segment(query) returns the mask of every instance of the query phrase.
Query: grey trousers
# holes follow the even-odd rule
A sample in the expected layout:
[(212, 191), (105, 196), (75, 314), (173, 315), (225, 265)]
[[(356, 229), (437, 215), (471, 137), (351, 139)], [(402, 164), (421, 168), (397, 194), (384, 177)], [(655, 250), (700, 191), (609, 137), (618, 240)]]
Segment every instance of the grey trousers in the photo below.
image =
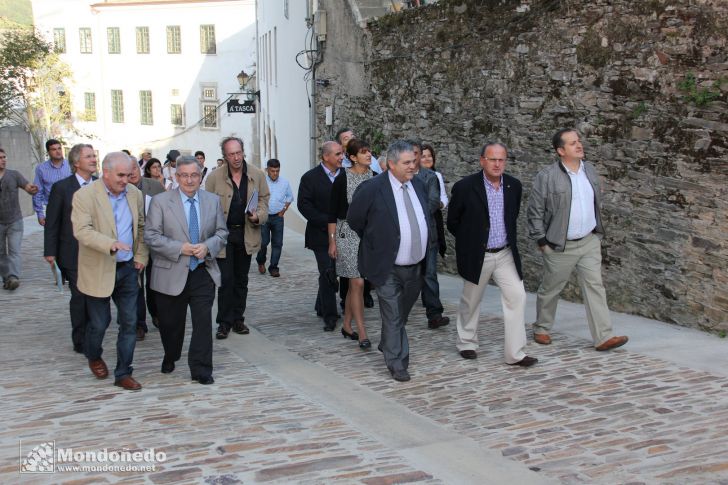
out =
[(21, 246), (24, 226), (22, 218), (12, 223), (8, 224), (0, 224), (0, 275), (5, 281), (10, 276), (21, 277)]
[(400, 370), (407, 370), (409, 361), (409, 350), (407, 334), (405, 327), (410, 312), (419, 295), (423, 283), (421, 264), (407, 266), (395, 266), (384, 284), (376, 287), (380, 312), (382, 320), (381, 339), (379, 346), (384, 355), (385, 362), (390, 372)]
[(613, 337), (613, 331), (606, 299), (606, 293), (602, 282), (601, 267), (601, 240), (592, 234), (578, 241), (567, 241), (564, 252), (556, 252), (547, 246), (543, 254), (544, 276), (537, 293), (537, 318), (532, 328), (535, 334), (548, 334), (553, 326), (560, 292), (568, 281), (572, 272), (576, 269), (579, 284), (587, 313), (588, 323), (595, 347)]

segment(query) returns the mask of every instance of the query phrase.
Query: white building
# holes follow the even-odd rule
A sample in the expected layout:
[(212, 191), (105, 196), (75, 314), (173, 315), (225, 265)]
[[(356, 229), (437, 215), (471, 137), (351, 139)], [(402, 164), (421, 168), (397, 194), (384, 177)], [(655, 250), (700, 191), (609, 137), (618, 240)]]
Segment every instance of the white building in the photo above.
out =
[(171, 148), (186, 154), (201, 150), (205, 152), (208, 166), (213, 168), (220, 155), (219, 142), (223, 136), (239, 136), (245, 141), (247, 158), (253, 164), (258, 164), (255, 114), (227, 113), (227, 102), (240, 87), (236, 77), (241, 70), (256, 70), (255, 0), (111, 0), (95, 3), (89, 0), (32, 0), (36, 28), (54, 42), (63, 59), (71, 68), (74, 77), (71, 83), (74, 125), (78, 133), (66, 136), (66, 143), (91, 142), (101, 154), (126, 148), (138, 156), (145, 147), (151, 149), (154, 157), (162, 160)]
[[(313, 29), (306, 19), (311, 19), (312, 0), (258, 0), (257, 5), (258, 69), (256, 75), (260, 93), (259, 140), (262, 163), (273, 157), (281, 161), (281, 175), (289, 181), (296, 195), (301, 176), (317, 161), (317, 156), (312, 154), (312, 148), (315, 144), (311, 137), (313, 105), (310, 106), (312, 79), (304, 78), (307, 71), (298, 65), (297, 61), (309, 68), (310, 61), (305, 54), (298, 54), (316, 44), (312, 39)], [(287, 217), (289, 223), (299, 222)]]

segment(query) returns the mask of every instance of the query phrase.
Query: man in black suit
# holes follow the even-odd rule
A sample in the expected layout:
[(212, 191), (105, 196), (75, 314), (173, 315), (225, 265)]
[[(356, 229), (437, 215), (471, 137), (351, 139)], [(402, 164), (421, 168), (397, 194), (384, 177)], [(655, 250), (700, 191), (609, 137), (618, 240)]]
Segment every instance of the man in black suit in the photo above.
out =
[(435, 213), (441, 209), (440, 188), (439, 181), (434, 171), (420, 166), (422, 150), (422, 143), (417, 140), (407, 140), (413, 146), (416, 162), (416, 169), (415, 178), (421, 181), (426, 189), (427, 199), (427, 208), (430, 218), (430, 244), (435, 247), (428, 250), (424, 267), (424, 276), (422, 292), (422, 303), (425, 308), (429, 329), (435, 329), (448, 325), (450, 321), (449, 317), (443, 315), (444, 309), (439, 296), (439, 283), (437, 277), (437, 257), (439, 248), (435, 220)]
[(74, 194), (77, 190), (96, 179), (91, 175), (97, 171), (97, 159), (93, 147), (88, 144), (77, 144), (69, 151), (68, 158), (74, 173), (70, 176), (57, 182), (52, 186), (46, 211), (46, 222), (44, 228), (44, 259), (51, 264), (56, 263), (61, 271), (64, 278), (68, 281), (71, 294), (70, 305), (70, 316), (72, 327), (72, 339), (74, 351), (78, 353), (83, 353), (87, 315), (86, 308), (86, 297), (77, 288), (78, 243), (73, 234), (73, 229), (71, 221), (72, 200)]
[(307, 220), (305, 235), (305, 247), (313, 251), (316, 258), (319, 273), (318, 284), (318, 292), (316, 302), (316, 311), (318, 315), (323, 317), (325, 323), (324, 331), (334, 331), (338, 316), (336, 305), (336, 291), (333, 281), (335, 281), (334, 262), (328, 255), (328, 249), (329, 245), (327, 227), (329, 215), (330, 194), (333, 182), (340, 171), (343, 158), (343, 149), (339, 143), (332, 141), (326, 141), (321, 148), (321, 163), (304, 174), (300, 181), (297, 206), (299, 211)]
[(396, 141), (389, 146), (387, 152), (388, 170), (383, 174), (362, 183), (355, 192), (347, 214), (347, 223), (361, 238), (358, 262), (361, 275), (372, 282), (376, 288), (382, 321), (381, 340), (379, 346), (384, 355), (385, 362), (393, 378), (398, 381), (408, 381), (409, 346), (405, 327), (409, 313), (421, 290), (423, 281), (423, 271), (422, 264), (429, 249), (429, 215), (425, 188), (419, 180), (413, 179), (416, 169), (416, 161), (412, 145), (404, 141)]
[(461, 180), (454, 185), (448, 213), (447, 228), (456, 238), (456, 255), (458, 272), (465, 281), (457, 318), (457, 348), (464, 359), (476, 359), (479, 344), (477, 334), (482, 296), (491, 276), (500, 289), (504, 316), (505, 334), (504, 352), (506, 364), (528, 367), (536, 363), (537, 359), (525, 355), (526, 338), (524, 314), (526, 295), (522, 279), (521, 263), (517, 245), (517, 221), (521, 203), (522, 187), (519, 180), (504, 173), (507, 160), (507, 151), (505, 146), (499, 143), (487, 143), (481, 151), (480, 162), (482, 170)]

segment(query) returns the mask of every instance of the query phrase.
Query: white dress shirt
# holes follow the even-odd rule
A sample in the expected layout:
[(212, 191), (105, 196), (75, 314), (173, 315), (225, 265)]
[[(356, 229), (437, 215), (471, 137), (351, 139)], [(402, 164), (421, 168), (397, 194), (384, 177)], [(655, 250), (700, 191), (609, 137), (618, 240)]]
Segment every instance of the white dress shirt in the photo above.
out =
[(405, 205), (402, 186), (406, 185), (413, 207), (419, 225), (421, 246), (424, 255), (427, 249), (428, 235), (428, 230), (427, 223), (424, 212), (419, 199), (411, 182), (409, 181), (403, 184), (393, 176), (391, 172), (386, 171), (392, 188), (397, 209), (400, 233), (400, 242), (395, 264), (402, 266), (416, 264), (422, 259), (414, 260), (411, 249), (412, 249), (411, 231), (408, 217)]
[(583, 161), (581, 161), (577, 172), (572, 172), (563, 164), (571, 181), (571, 202), (569, 223), (567, 233), (567, 240), (573, 240), (582, 238), (589, 234), (595, 229), (596, 225), (594, 190), (586, 175), (584, 168)]

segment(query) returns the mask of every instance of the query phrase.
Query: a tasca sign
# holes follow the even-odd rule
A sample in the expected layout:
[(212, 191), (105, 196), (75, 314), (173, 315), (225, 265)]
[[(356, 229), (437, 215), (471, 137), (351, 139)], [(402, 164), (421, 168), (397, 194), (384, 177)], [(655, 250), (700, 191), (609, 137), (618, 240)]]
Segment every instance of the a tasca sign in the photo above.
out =
[(254, 101), (246, 101), (241, 104), (237, 99), (233, 99), (227, 102), (227, 113), (256, 113), (256, 107)]

